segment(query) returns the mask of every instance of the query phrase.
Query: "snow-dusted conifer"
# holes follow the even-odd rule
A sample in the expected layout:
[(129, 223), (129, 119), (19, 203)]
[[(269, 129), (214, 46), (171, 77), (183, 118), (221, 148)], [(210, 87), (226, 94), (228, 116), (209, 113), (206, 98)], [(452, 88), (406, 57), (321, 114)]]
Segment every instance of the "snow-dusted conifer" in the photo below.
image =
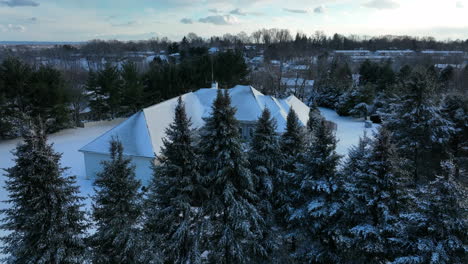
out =
[[(199, 246), (201, 241), (200, 208), (202, 202), (208, 194), (200, 181), (198, 170), (198, 158), (196, 154), (190, 120), (187, 116), (183, 100), (179, 97), (178, 103), (175, 109), (175, 118), (166, 131), (167, 136), (163, 141), (163, 147), (161, 152), (158, 156), (158, 164), (153, 167), (153, 178), (150, 184), (147, 196), (145, 200), (145, 232), (150, 240), (149, 255), (160, 259), (165, 263), (199, 263), (201, 254)], [(159, 250), (163, 255), (158, 255)]]
[(309, 114), (309, 118), (307, 124), (307, 129), (311, 136), (312, 136), (316, 133), (315, 132), (320, 125), (324, 118), (321, 114), (321, 113), (317, 106), (314, 104), (310, 109)]
[(406, 158), (415, 182), (424, 181), (432, 177), (431, 173), (437, 168), (441, 158), (436, 150), (448, 141), (450, 131), (452, 130), (451, 123), (442, 116), (434, 95), (435, 85), (431, 78), (423, 71), (419, 70), (415, 70), (412, 74), (409, 81), (404, 84), (404, 91), (401, 97), (394, 98), (388, 112), (384, 117), (385, 121), (384, 125), (393, 133), (394, 140), (401, 155)]
[(367, 137), (362, 138), (359, 146), (351, 151), (349, 159), (343, 171), (346, 178), (344, 188), (347, 195), (344, 205), (345, 215), (341, 221), (344, 231), (343, 250), (348, 258), (358, 263), (378, 263), (387, 262), (394, 259), (396, 252), (404, 251), (405, 242), (400, 215), (406, 207), (409, 191), (407, 187), (408, 181), (405, 172), (401, 170), (401, 164), (391, 140), (391, 132), (381, 127), (370, 145)]
[(276, 130), (276, 122), (271, 117), (271, 112), (265, 107), (257, 123), (256, 128), (251, 141), (250, 146), (249, 158), (251, 171), (253, 175), (253, 181), (258, 198), (257, 208), (263, 217), (265, 225), (262, 226), (262, 238), (260, 242), (267, 251), (266, 260), (271, 259), (273, 253), (277, 247), (278, 242), (275, 221), (275, 215), (273, 209), (273, 198), (275, 190), (274, 182), (277, 182), (279, 178), (283, 176), (280, 166), (279, 139)]
[(408, 240), (410, 247), (402, 253), (408, 253), (399, 257), (392, 263), (455, 263), (459, 264), (468, 262), (468, 223), (467, 208), (466, 204), (467, 194), (466, 188), (454, 179), (455, 167), (452, 161), (446, 161), (442, 163), (443, 175), (436, 176), (435, 180), (424, 186), (420, 186), (418, 193), (416, 207), (416, 211), (410, 214), (405, 214), (404, 217), (407, 221), (407, 232), (409, 236)]
[(468, 176), (468, 98), (461, 93), (459, 94), (453, 94), (445, 98), (442, 110), (442, 112), (445, 118), (452, 122), (453, 126), (453, 130), (451, 130), (447, 152), (452, 156), (455, 172), (455, 179), (460, 180), (463, 178)]
[(81, 209), (83, 199), (77, 195), (79, 191), (74, 176), (66, 176), (66, 169), (60, 165), (61, 154), (54, 152), (52, 145), (47, 143), (46, 135), (41, 124), (37, 125), (31, 125), (31, 128), (23, 133), (24, 143), (19, 144), (14, 152), (16, 165), (6, 170), (6, 183), (5, 188), (9, 194), (9, 208), (1, 211), (4, 215), (2, 229), (8, 231), (8, 235), (2, 238), (4, 243), (2, 252), (8, 257), (4, 258), (5, 263), (83, 263), (85, 259), (85, 251), (84, 234), (87, 226), (84, 213)]
[(255, 205), (257, 198), (253, 185), (252, 175), (250, 171), (247, 156), (243, 148), (239, 131), (239, 123), (235, 118), (236, 109), (231, 106), (231, 101), (228, 93), (219, 90), (216, 98), (213, 103), (211, 116), (206, 119), (205, 125), (202, 129), (199, 146), (201, 165), (201, 173), (206, 182), (209, 189), (210, 197), (203, 205), (203, 210), (208, 219), (208, 231), (205, 235), (209, 241), (207, 249), (209, 253), (208, 257), (211, 263), (252, 263), (255, 255), (264, 255), (265, 251), (259, 240), (261, 234), (259, 226), (262, 224), (263, 220)]
[(292, 210), (289, 219), (290, 230), (297, 241), (294, 256), (299, 263), (340, 263), (336, 246), (336, 239), (338, 230), (334, 225), (339, 218), (341, 205), (340, 201), (339, 182), (337, 175), (337, 167), (340, 157), (335, 151), (336, 145), (336, 140), (331, 130), (325, 124), (324, 120), (316, 130), (315, 140), (310, 144), (297, 165), (297, 183), (294, 185), (300, 187), (292, 192), (294, 210)]
[(289, 216), (293, 207), (292, 203), (293, 201), (292, 192), (298, 189), (297, 185), (295, 186), (298, 182), (296, 178), (296, 165), (300, 156), (306, 148), (306, 142), (307, 142), (304, 130), (295, 111), (291, 108), (287, 117), (286, 130), (281, 137), (280, 144), (280, 149), (282, 156), (282, 169), (284, 172), (282, 177), (278, 177), (274, 184), (276, 189), (275, 192), (275, 206), (278, 223), (283, 226), (286, 227)]
[(110, 142), (110, 161), (102, 161), (103, 170), (97, 174), (94, 184), (96, 193), (93, 197), (93, 209), (92, 216), (96, 226), (96, 232), (91, 236), (90, 241), (93, 253), (93, 263), (137, 263), (141, 262), (141, 243), (142, 239), (138, 221), (142, 213), (141, 202), (140, 183), (135, 177), (134, 167), (130, 163), (131, 161), (123, 156), (123, 147), (120, 141), (114, 138)]

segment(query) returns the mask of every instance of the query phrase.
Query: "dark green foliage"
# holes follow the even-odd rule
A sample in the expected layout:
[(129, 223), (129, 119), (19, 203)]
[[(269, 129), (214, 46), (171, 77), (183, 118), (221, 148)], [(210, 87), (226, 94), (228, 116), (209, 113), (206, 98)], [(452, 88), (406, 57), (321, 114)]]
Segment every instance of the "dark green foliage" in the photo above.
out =
[(219, 82), (220, 85), (227, 87), (232, 87), (239, 84), (245, 84), (245, 78), (248, 74), (248, 70), (242, 53), (238, 52), (228, 51), (229, 52), (218, 53), (213, 59), (214, 74), (215, 80)]
[[(166, 131), (167, 137), (163, 142), (164, 146), (158, 158), (158, 165), (154, 165), (154, 174), (148, 192), (145, 204), (145, 232), (148, 237), (150, 245), (148, 249), (149, 255), (155, 257), (154, 261), (160, 260), (165, 263), (200, 263), (201, 248), (203, 240), (201, 225), (202, 220), (200, 208), (208, 193), (202, 184), (198, 170), (198, 157), (195, 151), (193, 135), (190, 127), (191, 123), (186, 114), (184, 105), (180, 96), (175, 112), (175, 120)], [(162, 256), (157, 254), (161, 250)]]
[[(361, 65), (359, 70), (360, 78), (359, 83), (362, 85), (371, 84), (375, 85), (378, 92), (388, 92), (391, 87), (395, 84), (396, 80), (396, 76), (391, 66), (391, 61), (387, 61), (386, 63), (381, 65), (377, 63), (372, 62), (369, 60), (365, 60)], [(402, 73), (407, 74), (407, 68), (406, 67)]]
[(228, 51), (209, 56), (205, 48), (192, 48), (187, 50), (183, 58), (179, 64), (163, 62), (153, 62), (150, 67), (149, 71), (145, 74), (144, 79), (145, 86), (144, 90), (145, 98), (145, 105), (151, 105), (174, 97), (184, 93), (204, 87), (211, 87), (211, 81), (217, 81), (221, 87), (231, 87), (238, 84), (244, 84), (248, 71), (243, 57), (241, 53)]
[(131, 161), (123, 156), (123, 148), (121, 143), (117, 139), (113, 139), (110, 143), (110, 161), (102, 161), (103, 169), (97, 176), (94, 183), (95, 191), (92, 216), (96, 226), (96, 231), (90, 238), (90, 242), (92, 249), (92, 253), (93, 263), (144, 263), (142, 260), (143, 238), (139, 229), (139, 219), (142, 212), (140, 187), (140, 183), (135, 177), (134, 168), (130, 163)]
[(296, 165), (302, 152), (306, 149), (306, 139), (304, 129), (301, 124), (295, 111), (291, 108), (288, 114), (287, 119), (286, 130), (281, 137), (280, 144), (280, 149), (282, 157), (282, 167), (283, 173), (282, 177), (277, 178), (274, 184), (276, 189), (275, 194), (275, 207), (278, 221), (281, 226), (285, 227), (290, 213), (292, 209), (292, 200), (293, 202), (292, 192), (298, 189), (296, 175)]
[(122, 65), (122, 69), (120, 73), (122, 80), (121, 104), (120, 115), (127, 115), (132, 114), (138, 111), (143, 108), (144, 102), (144, 97), (143, 90), (144, 88), (142, 80), (135, 63), (127, 62)]
[(352, 149), (347, 163), (343, 171), (345, 179), (344, 189), (346, 196), (344, 200), (344, 215), (340, 222), (343, 230), (342, 248), (347, 257), (357, 263), (380, 263), (392, 260), (402, 252), (407, 244), (405, 234), (402, 229), (403, 225), (400, 218), (400, 214), (404, 213), (409, 199), (408, 179), (405, 172), (401, 170), (401, 162), (391, 141), (391, 135), (385, 128), (380, 128), (372, 142), (365, 136), (360, 142), (359, 146)]
[(54, 152), (52, 145), (48, 144), (45, 132), (40, 124), (23, 133), (24, 143), (19, 144), (14, 152), (16, 165), (6, 170), (6, 184), (5, 188), (9, 194), (9, 209), (1, 210), (4, 215), (2, 228), (10, 233), (2, 238), (4, 244), (2, 250), (7, 255), (5, 263), (83, 263), (85, 259), (85, 247), (84, 238), (86, 226), (84, 213), (81, 209), (82, 198), (77, 195), (79, 191), (74, 176), (65, 176), (66, 168), (61, 167), (60, 162), (61, 154)]
[(279, 139), (276, 130), (276, 124), (269, 111), (266, 107), (259, 119), (252, 139), (250, 145), (249, 159), (251, 171), (253, 175), (253, 184), (258, 197), (258, 201), (257, 208), (262, 216), (265, 224), (262, 227), (262, 239), (259, 241), (267, 251), (267, 255), (265, 261), (270, 260), (277, 247), (278, 241), (278, 235), (275, 231), (275, 216), (273, 208), (275, 193), (277, 191), (274, 185), (275, 182), (280, 182), (283, 174), (280, 168), (281, 157), (279, 153)]
[(217, 97), (213, 103), (211, 116), (205, 120), (206, 122), (201, 132), (201, 140), (199, 145), (201, 165), (201, 174), (209, 191), (210, 197), (203, 205), (203, 211), (207, 216), (207, 228), (208, 232), (204, 235), (208, 241), (207, 248), (210, 252), (208, 256), (210, 263), (251, 263), (258, 256), (264, 256), (266, 251), (259, 242), (261, 235), (262, 216), (255, 207), (258, 198), (253, 185), (253, 177), (250, 171), (247, 156), (243, 149), (239, 132), (239, 123), (235, 118), (236, 109), (230, 105), (230, 98), (227, 92), (219, 90)]
[(444, 99), (442, 111), (443, 116), (453, 124), (453, 130), (451, 130), (447, 148), (448, 155), (452, 157), (455, 170), (455, 179), (468, 183), (468, 106), (468, 99), (461, 94), (453, 94)]
[(0, 138), (13, 138), (19, 136), (21, 128), (21, 123), (25, 122), (25, 116), (29, 116), (33, 118), (40, 117), (44, 120), (47, 126), (47, 132), (54, 132), (70, 126), (70, 112), (68, 108), (69, 99), (65, 89), (65, 84), (61, 73), (57, 70), (49, 66), (42, 66), (37, 69), (33, 69), (29, 66), (18, 59), (10, 57), (4, 60), (0, 66), (0, 111), (2, 114), (0, 117), (0, 124), (2, 124), (0, 131)]
[(309, 118), (307, 124), (307, 129), (310, 135), (314, 136), (316, 131), (321, 124), (324, 119), (324, 117), (322, 116), (320, 111), (315, 104), (314, 105), (310, 107), (309, 116)]
[(405, 92), (400, 96), (393, 98), (387, 111), (385, 117), (384, 124), (392, 133), (400, 155), (408, 160), (407, 164), (413, 172), (412, 174), (415, 181), (426, 180), (434, 176), (433, 171), (439, 167), (438, 165), (443, 157), (443, 151), (444, 144), (449, 140), (449, 134), (452, 130), (451, 123), (442, 116), (438, 106), (438, 101), (434, 96), (435, 84), (422, 70), (415, 70), (408, 81), (403, 86)]
[(325, 125), (325, 121), (322, 121), (315, 134), (315, 140), (311, 143), (303, 154), (297, 166), (296, 175), (294, 179), (297, 189), (293, 189), (291, 197), (293, 198), (292, 207), (288, 221), (291, 233), (295, 240), (294, 251), (293, 257), (300, 263), (341, 263), (340, 253), (337, 247), (337, 241), (340, 230), (335, 226), (342, 213), (340, 199), (341, 192), (339, 188), (340, 181), (337, 175), (337, 168), (340, 157), (335, 151), (336, 145), (336, 140), (331, 130)]
[(336, 104), (339, 100), (339, 97), (345, 92), (353, 85), (352, 74), (350, 67), (347, 63), (342, 63), (338, 60), (334, 60), (329, 67), (328, 71), (323, 71), (320, 75), (315, 85), (318, 92), (318, 94), (315, 99), (317, 103), (321, 106), (330, 108), (334, 108)]
[(467, 249), (468, 241), (467, 210), (466, 206), (467, 192), (454, 178), (454, 167), (451, 161), (447, 161), (442, 163), (443, 173), (439, 176), (435, 177), (435, 180), (424, 186), (420, 186), (415, 207), (412, 213), (403, 215), (406, 222), (405, 228), (408, 234), (408, 241), (409, 246), (394, 263), (457, 263), (455, 264), (467, 263), (468, 259), (468, 254)]
[(343, 94), (340, 99), (336, 105), (336, 110), (339, 115), (344, 116), (352, 115), (356, 117), (367, 117), (369, 110), (370, 106), (373, 102), (374, 98), (375, 89), (373, 85), (369, 83), (365, 85), (355, 86), (349, 91)]

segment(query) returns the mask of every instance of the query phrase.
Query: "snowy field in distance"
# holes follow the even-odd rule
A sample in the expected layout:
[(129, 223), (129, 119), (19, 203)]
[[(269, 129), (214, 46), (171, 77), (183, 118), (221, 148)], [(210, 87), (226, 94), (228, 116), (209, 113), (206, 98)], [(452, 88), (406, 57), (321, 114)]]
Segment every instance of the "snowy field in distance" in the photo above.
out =
[[(49, 142), (54, 143), (54, 149), (58, 152), (63, 153), (62, 160), (62, 165), (70, 168), (68, 173), (77, 176), (77, 181), (80, 187), (81, 195), (87, 198), (94, 192), (90, 180), (86, 180), (83, 155), (77, 150), (112, 128), (122, 121), (122, 119), (117, 120), (98, 122), (87, 124), (86, 128), (67, 129), (49, 136)], [(327, 120), (337, 123), (337, 130), (336, 135), (339, 140), (337, 147), (337, 152), (342, 155), (346, 155), (350, 147), (358, 142), (359, 137), (363, 135), (365, 129), (363, 120), (346, 117), (341, 117), (337, 115), (335, 111), (324, 108), (320, 108), (321, 112)], [(7, 206), (4, 202), (7, 198), (7, 192), (3, 189), (5, 178), (3, 175), (3, 168), (7, 168), (14, 165), (11, 152), (20, 140), (16, 139), (14, 140), (4, 141), (0, 142), (0, 176), (0, 202), (0, 208)], [(86, 204), (89, 210), (90, 200), (87, 199)], [(372, 131), (368, 131), (368, 135), (372, 135)]]

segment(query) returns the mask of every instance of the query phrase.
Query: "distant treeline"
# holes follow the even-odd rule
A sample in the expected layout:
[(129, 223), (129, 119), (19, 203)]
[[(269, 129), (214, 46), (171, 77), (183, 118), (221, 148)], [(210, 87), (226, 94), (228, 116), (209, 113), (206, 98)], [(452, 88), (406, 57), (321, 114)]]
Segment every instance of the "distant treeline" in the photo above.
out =
[(108, 64), (101, 70), (88, 72), (81, 70), (69, 70), (57, 69), (49, 65), (34, 67), (14, 57), (7, 58), (0, 65), (0, 139), (19, 137), (26, 116), (33, 117), (40, 117), (47, 123), (47, 132), (54, 132), (64, 128), (80, 125), (81, 120), (98, 120), (129, 116), (143, 108), (177, 96), (184, 93), (204, 87), (209, 88), (214, 77), (221, 87), (231, 87), (237, 84), (245, 84), (248, 70), (241, 53), (233, 51), (222, 52), (210, 56), (206, 48), (188, 48), (181, 48), (181, 55), (178, 62), (157, 59), (152, 62), (147, 70), (140, 70), (133, 62), (127, 62), (119, 66)]
[[(151, 51), (156, 52), (170, 50), (171, 45), (181, 45), (188, 44), (193, 47), (226, 47), (242, 49), (246, 46), (258, 45), (274, 56), (280, 50), (280, 55), (285, 56), (311, 54), (317, 53), (317, 51), (346, 50), (364, 49), (373, 51), (378, 50), (397, 50), (410, 49), (415, 51), (426, 50), (457, 50), (468, 51), (468, 40), (438, 40), (433, 37), (417, 37), (404, 35), (400, 36), (394, 35), (372, 36), (374, 37), (351, 34), (346, 36), (339, 34), (327, 35), (322, 31), (317, 31), (312, 34), (307, 34), (299, 32), (295, 34), (287, 29), (270, 28), (272, 29), (260, 29), (249, 34), (242, 32), (235, 35), (226, 33), (222, 36), (213, 36), (209, 38), (203, 38), (194, 33), (189, 33), (180, 40), (171, 40), (166, 37), (135, 41), (101, 40), (91, 40), (82, 44), (69, 44), (57, 45), (53, 48), (36, 51), (25, 46), (16, 46), (14, 54), (20, 52), (46, 54), (80, 53), (82, 55), (111, 54), (118, 54), (125, 52)], [(6, 47), (4, 54), (10, 49)]]

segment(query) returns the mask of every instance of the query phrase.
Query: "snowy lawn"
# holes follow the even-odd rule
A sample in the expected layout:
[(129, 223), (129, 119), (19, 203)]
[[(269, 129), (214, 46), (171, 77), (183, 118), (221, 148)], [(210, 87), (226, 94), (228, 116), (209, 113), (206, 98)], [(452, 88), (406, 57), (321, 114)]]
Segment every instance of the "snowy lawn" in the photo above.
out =
[(342, 117), (337, 114), (334, 110), (319, 107), (322, 114), (326, 119), (333, 122), (337, 124), (336, 136), (338, 140), (337, 146), (337, 150), (338, 154), (345, 156), (347, 155), (348, 151), (353, 145), (357, 145), (359, 138), (363, 136), (365, 130), (368, 136), (372, 136), (374, 131), (376, 131), (378, 125), (374, 124), (371, 129), (366, 129), (364, 123), (363, 118), (359, 119), (350, 117)]
[[(85, 175), (84, 161), (83, 154), (77, 150), (79, 149), (103, 133), (109, 130), (124, 120), (122, 119), (115, 119), (117, 120), (109, 121), (95, 122), (91, 123), (84, 128), (67, 129), (51, 135), (49, 135), (49, 142), (53, 142), (55, 151), (63, 153), (61, 162), (63, 167), (69, 167), (68, 173), (77, 176), (77, 182), (80, 187), (81, 195), (87, 198), (93, 191), (92, 185), (90, 180), (86, 180)], [(14, 165), (13, 156), (11, 152), (21, 140), (19, 138), (14, 140), (4, 141), (0, 141), (0, 175), (3, 175), (0, 178), (0, 208), (4, 208), (8, 205), (4, 202), (8, 197), (6, 192), (3, 188), (5, 180), (3, 169)], [(88, 210), (90, 203), (88, 198), (85, 202)]]
[[(118, 120), (98, 122), (88, 125), (84, 128), (69, 129), (53, 134), (49, 136), (49, 141), (54, 143), (54, 147), (57, 152), (63, 153), (62, 160), (62, 165), (70, 168), (68, 173), (77, 176), (77, 181), (80, 187), (81, 195), (87, 198), (93, 193), (91, 181), (86, 179), (83, 156), (78, 150), (79, 149), (113, 127), (122, 122), (122, 119)], [(349, 148), (358, 143), (359, 137), (363, 135), (365, 129), (363, 120), (338, 116), (335, 111), (321, 107), (320, 110), (327, 120), (335, 122), (338, 126), (336, 135), (339, 140), (337, 148), (337, 152), (342, 155), (346, 155)], [(20, 140), (3, 141), (0, 142), (0, 174), (3, 175), (3, 168), (7, 168), (14, 165), (11, 152)], [(0, 209), (8, 205), (3, 202), (7, 199), (7, 192), (3, 189), (5, 177), (0, 177)], [(86, 200), (87, 209), (89, 209), (90, 199)], [(372, 131), (368, 131), (368, 135), (372, 135)], [(373, 129), (366, 130), (375, 130), (375, 124)]]

